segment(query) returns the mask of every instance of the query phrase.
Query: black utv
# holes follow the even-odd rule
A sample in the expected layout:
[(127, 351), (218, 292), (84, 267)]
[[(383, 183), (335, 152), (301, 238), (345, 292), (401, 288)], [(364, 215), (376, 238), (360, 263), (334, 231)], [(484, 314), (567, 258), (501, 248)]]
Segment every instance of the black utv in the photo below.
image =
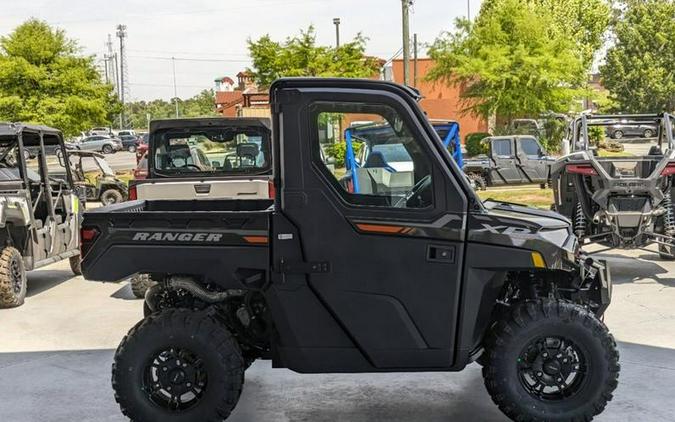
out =
[[(556, 213), (496, 202), (481, 203), (419, 107), (414, 91), (391, 83), (367, 80), (315, 79), (281, 79), (272, 85), (274, 192), (273, 200), (155, 200), (133, 201), (86, 212), (82, 229), (83, 271), (87, 280), (122, 280), (136, 273), (165, 274), (145, 295), (146, 316), (125, 337), (116, 352), (112, 377), (115, 394), (123, 413), (135, 421), (223, 421), (233, 412), (242, 390), (246, 368), (257, 359), (270, 359), (273, 366), (303, 373), (331, 373), (460, 371), (473, 361), (481, 363), (486, 386), (496, 404), (510, 418), (521, 421), (588, 421), (604, 409), (617, 385), (619, 370), (617, 345), (601, 318), (610, 302), (611, 283), (606, 265), (581, 254), (569, 221)], [(351, 192), (338, 182), (343, 170), (325, 162), (320, 142), (337, 115), (345, 122), (360, 119), (378, 123), (403, 145), (412, 162), (406, 169), (379, 168), (383, 180), (394, 171), (407, 171), (412, 182), (405, 192), (374, 183), (367, 193)]]
[(26, 295), (27, 283), (26, 272), (66, 259), (70, 260), (71, 268), (76, 275), (80, 273), (79, 241), (80, 199), (69, 168), (60, 166), (56, 151), (63, 155), (65, 148), (61, 133), (56, 129), (43, 126), (24, 125), (19, 123), (0, 123), (0, 243), (0, 308), (14, 307), (23, 304)]
[[(583, 243), (599, 243), (609, 249), (642, 249), (652, 244), (658, 245), (661, 258), (675, 260), (675, 209), (673, 205), (673, 176), (675, 172), (675, 144), (673, 139), (674, 117), (668, 114), (650, 115), (584, 115), (576, 119), (569, 128), (567, 141), (570, 153), (559, 159), (552, 167), (552, 182), (555, 200), (554, 209), (572, 220), (575, 233)], [(623, 152), (610, 154), (604, 152), (601, 145), (594, 144), (590, 135), (594, 127), (604, 134), (607, 127), (611, 127), (618, 122), (654, 127), (657, 137), (623, 143)]]

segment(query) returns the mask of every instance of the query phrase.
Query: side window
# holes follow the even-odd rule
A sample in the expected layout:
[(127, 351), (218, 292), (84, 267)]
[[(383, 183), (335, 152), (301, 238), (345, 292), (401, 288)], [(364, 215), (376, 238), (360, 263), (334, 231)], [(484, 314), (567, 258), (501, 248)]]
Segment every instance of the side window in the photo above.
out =
[[(423, 144), (424, 139), (416, 139), (396, 110), (386, 105), (351, 103), (320, 103), (313, 106), (312, 118), (316, 126), (313, 144), (315, 162), (336, 188), (345, 201), (353, 205), (398, 208), (425, 208), (433, 205), (432, 163)], [(325, 147), (327, 157), (322, 158), (321, 141), (330, 144)], [(323, 137), (323, 133), (332, 133), (332, 138)]]
[(528, 158), (537, 159), (541, 157), (542, 153), (541, 149), (539, 145), (535, 139), (531, 138), (523, 138), (520, 142), (520, 146), (524, 154), (528, 156)]
[(513, 156), (511, 144), (511, 140), (505, 139), (501, 140), (494, 140), (492, 146), (494, 155), (500, 157), (504, 157), (509, 158)]

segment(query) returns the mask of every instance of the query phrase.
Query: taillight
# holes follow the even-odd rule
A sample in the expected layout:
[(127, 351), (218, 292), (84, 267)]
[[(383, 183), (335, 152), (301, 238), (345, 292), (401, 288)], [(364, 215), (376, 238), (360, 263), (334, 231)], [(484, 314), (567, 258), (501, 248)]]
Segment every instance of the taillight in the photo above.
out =
[(670, 176), (675, 174), (675, 162), (669, 162), (663, 170), (662, 169), (661, 176)]
[(268, 183), (268, 194), (270, 199), (275, 199), (276, 195), (276, 188), (273, 180), (269, 180)]
[(137, 200), (138, 196), (137, 193), (137, 189), (136, 185), (133, 185), (129, 187), (128, 194), (128, 200)]
[(566, 167), (567, 172), (571, 174), (579, 174), (589, 176), (593, 176), (598, 174), (591, 164), (568, 164)]
[(81, 258), (84, 258), (100, 233), (97, 228), (82, 228), (80, 231), (80, 254)]

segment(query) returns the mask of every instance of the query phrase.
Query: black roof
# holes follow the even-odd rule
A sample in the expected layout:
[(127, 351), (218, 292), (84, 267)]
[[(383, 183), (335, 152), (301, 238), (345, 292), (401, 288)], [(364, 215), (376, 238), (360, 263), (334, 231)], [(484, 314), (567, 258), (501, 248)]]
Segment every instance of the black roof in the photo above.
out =
[(163, 119), (150, 121), (150, 133), (157, 130), (168, 129), (185, 128), (211, 126), (217, 127), (222, 126), (236, 127), (253, 126), (263, 127), (269, 130), (271, 127), (271, 122), (269, 118), (245, 117), (207, 117), (202, 118)]
[(26, 124), (18, 122), (0, 122), (0, 136), (16, 136), (20, 133), (24, 132), (39, 133), (41, 132), (47, 134), (60, 135), (61, 131), (57, 129), (50, 127), (42, 125), (38, 125)]

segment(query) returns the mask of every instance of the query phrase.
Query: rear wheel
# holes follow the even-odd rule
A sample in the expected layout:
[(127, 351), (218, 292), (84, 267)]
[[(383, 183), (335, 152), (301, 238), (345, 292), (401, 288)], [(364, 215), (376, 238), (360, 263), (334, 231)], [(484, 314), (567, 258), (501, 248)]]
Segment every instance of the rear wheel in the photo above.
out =
[(69, 260), (71, 271), (76, 275), (80, 275), (82, 274), (81, 267), (81, 260), (80, 255), (70, 256)]
[(164, 421), (170, 422), (221, 421), (228, 417), (238, 402), (244, 382), (244, 363), (239, 346), (228, 330), (207, 312), (197, 312), (185, 310), (167, 310), (149, 316), (137, 324), (122, 341), (117, 350), (113, 364), (112, 381), (115, 397), (124, 415), (136, 422), (147, 422)]
[(546, 299), (524, 302), (515, 306), (511, 313), (496, 324), (487, 338), (483, 372), (486, 386), (493, 400), (504, 413), (515, 421), (538, 421), (542, 420), (560, 422), (587, 421), (603, 411), (617, 385), (620, 366), (618, 362), (619, 355), (615, 341), (603, 323), (585, 308), (570, 303)]
[(123, 202), (123, 196), (121, 192), (116, 189), (111, 188), (104, 191), (100, 196), (100, 200), (103, 205), (109, 205), (117, 203)]
[(484, 176), (478, 173), (471, 173), (467, 176), (472, 180), (473, 180), (476, 186), (477, 190), (486, 190), (487, 188), (487, 182)]
[(0, 254), (0, 308), (8, 308), (20, 306), (24, 303), (27, 287), (27, 279), (22, 257), (19, 251), (13, 247), (5, 247)]
[(615, 139), (621, 139), (625, 136), (624, 135), (623, 131), (619, 130), (618, 130), (614, 132), (613, 133), (612, 137)]
[(128, 152), (134, 153), (136, 150), (136, 146), (132, 145), (131, 145), (127, 148)]
[(107, 145), (107, 144), (102, 147), (102, 152), (105, 154), (111, 154), (113, 151), (113, 147), (111, 145)]
[(646, 138), (652, 138), (654, 136), (654, 132), (650, 129), (645, 129), (643, 133), (643, 137)]
[(146, 293), (149, 288), (154, 282), (151, 278), (149, 274), (138, 274), (130, 279), (130, 285), (133, 293), (135, 297), (140, 299), (144, 298)]

